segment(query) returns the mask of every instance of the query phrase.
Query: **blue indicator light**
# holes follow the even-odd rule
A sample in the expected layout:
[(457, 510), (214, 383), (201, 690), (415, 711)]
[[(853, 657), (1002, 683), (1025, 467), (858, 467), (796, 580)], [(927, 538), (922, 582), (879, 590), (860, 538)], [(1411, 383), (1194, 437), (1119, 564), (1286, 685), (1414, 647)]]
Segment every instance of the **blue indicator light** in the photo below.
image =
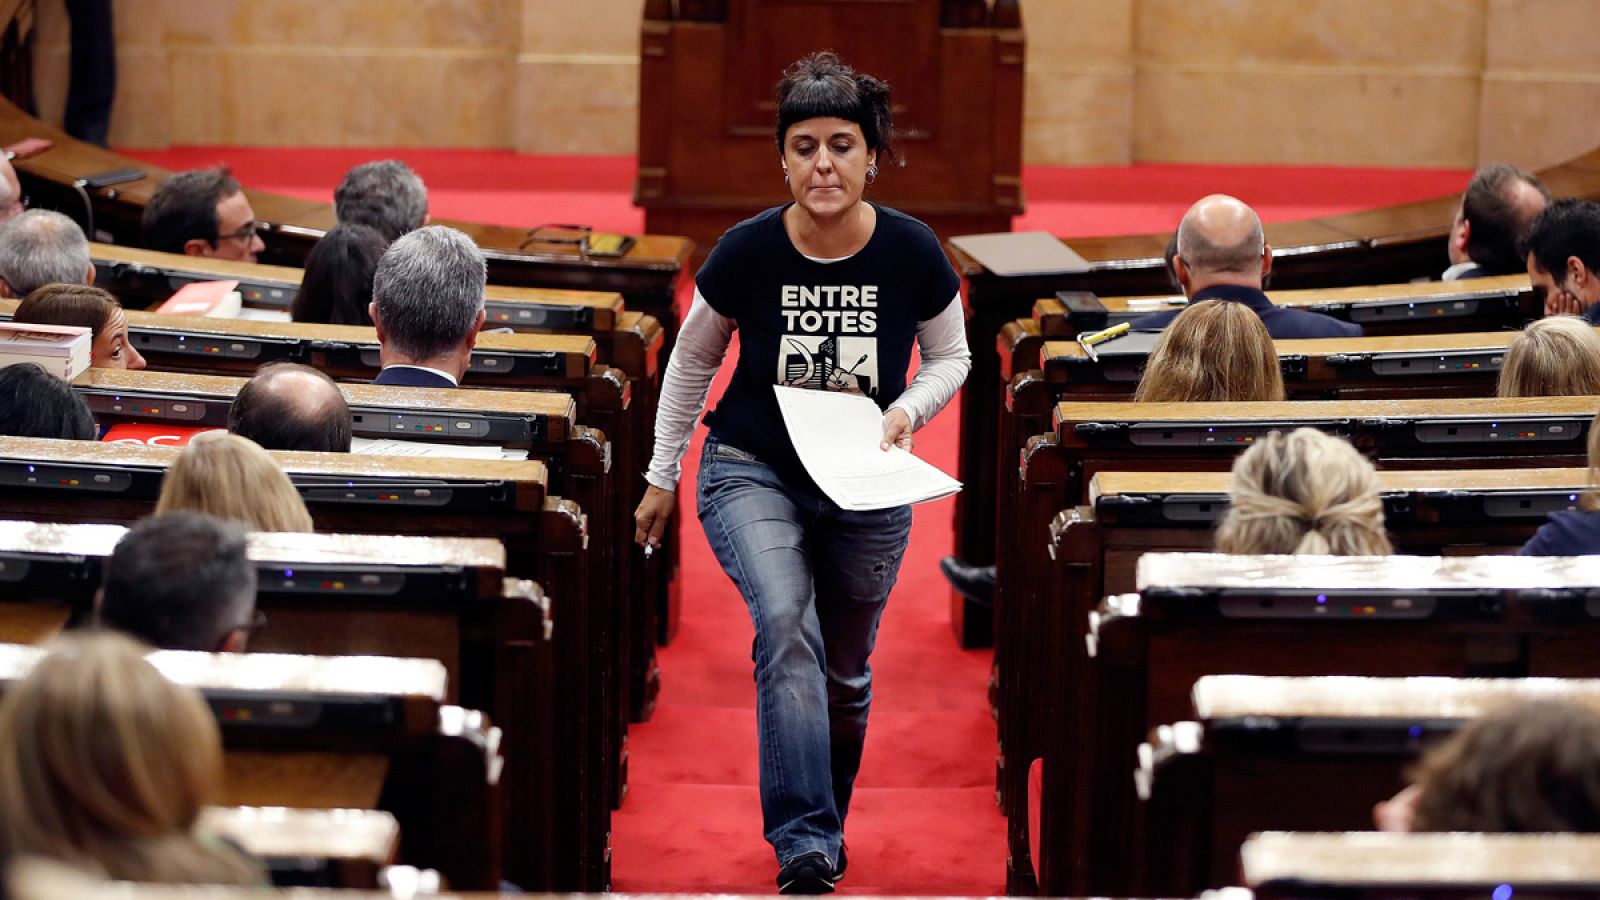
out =
[(1327, 595), (1323, 594), (1318, 594), (1315, 601), (1319, 604), (1325, 604), (1327, 601)]
[(1419, 725), (1412, 725), (1408, 730), (1410, 737), (1414, 739), (1422, 737), (1422, 727)]
[(1512, 886), (1508, 884), (1501, 884), (1494, 889), (1492, 893), (1492, 900), (1511, 900), (1514, 894), (1514, 890)]
[(294, 578), (294, 573), (292, 569), (284, 569), (284, 576), (287, 578)]

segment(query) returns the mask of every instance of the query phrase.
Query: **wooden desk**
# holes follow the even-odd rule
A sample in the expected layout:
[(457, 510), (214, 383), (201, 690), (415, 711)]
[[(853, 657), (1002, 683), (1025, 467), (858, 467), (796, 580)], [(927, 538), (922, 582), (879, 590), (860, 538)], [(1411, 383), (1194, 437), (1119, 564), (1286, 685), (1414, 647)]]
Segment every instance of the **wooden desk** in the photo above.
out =
[[(1268, 297), (1276, 306), (1311, 311), (1361, 325), (1368, 336), (1421, 333), (1489, 331), (1520, 327), (1544, 314), (1526, 275), (1519, 274), (1450, 282), (1433, 281), (1267, 291)], [(1095, 330), (1157, 312), (1183, 308), (1187, 302), (1183, 294), (1157, 294), (1095, 298), (1104, 309), (1104, 323), (1097, 326), (1093, 316), (1074, 321), (1062, 300), (1054, 295), (1034, 302), (1031, 320), (1037, 322), (1040, 334), (1048, 338), (1075, 338), (1079, 332)]]
[[(444, 668), (435, 661), (378, 657), (338, 658), (265, 654), (214, 654), (158, 650), (147, 658), (167, 679), (199, 690), (216, 717), (227, 752), (225, 797), (241, 784), (272, 799), (264, 805), (291, 806), (306, 796), (328, 796), (331, 785), (347, 799), (376, 799), (376, 788), (383, 787), (385, 803), (403, 828), (402, 852), (408, 861), (436, 868), (462, 887), (493, 888), (499, 884), (499, 734), (478, 714), (441, 704), (446, 690)], [(0, 644), (0, 692), (25, 676), (46, 651), (39, 648)], [(450, 785), (448, 791), (430, 787), (416, 776), (423, 772)], [(337, 774), (340, 782), (317, 781)]]
[[(630, 307), (663, 318), (671, 335), (677, 328), (672, 302), (677, 281), (694, 248), (686, 238), (655, 235), (637, 235), (635, 244), (622, 258), (587, 257), (578, 246), (535, 239), (532, 229), (438, 219), (433, 224), (449, 225), (471, 236), (487, 256), (490, 282), (509, 285), (623, 293)], [(94, 231), (110, 235), (113, 244), (139, 246), (139, 222), (144, 206), (170, 171), (77, 140), (30, 116), (10, 102), (0, 98), (0, 143), (8, 144), (26, 137), (45, 137), (55, 142), (51, 151), (15, 163), (22, 186), (36, 206), (60, 210), (87, 226), (84, 195), (72, 186), (76, 179), (118, 168), (131, 167), (147, 173), (144, 179), (88, 192)], [(336, 222), (332, 205), (246, 189), (258, 220), (265, 225), (263, 263), (300, 266), (312, 246)]]
[[(1342, 831), (1370, 827), (1372, 803), (1389, 797), (1404, 783), (1403, 770), (1425, 746), (1457, 730), (1467, 720), (1508, 705), (1542, 699), (1559, 699), (1594, 705), (1600, 702), (1600, 682), (1588, 679), (1497, 679), (1213, 676), (1200, 680), (1193, 693), (1196, 722), (1158, 729), (1141, 755), (1141, 775), (1149, 784), (1148, 812), (1152, 822), (1170, 821), (1169, 812), (1189, 816), (1186, 825), (1167, 834), (1194, 864), (1186, 874), (1217, 884), (1235, 878), (1239, 848), (1251, 831)], [(1195, 791), (1213, 790), (1232, 802), (1209, 802)]]
[(254, 857), (265, 862), (276, 886), (298, 886), (377, 890), (382, 869), (397, 862), (401, 837), (397, 821), (390, 813), (364, 808), (315, 810), (274, 807), (208, 807), (201, 815), (199, 828), (233, 841)]
[(1503, 885), (1515, 884), (1519, 891), (1530, 891), (1545, 897), (1581, 897), (1600, 892), (1600, 868), (1593, 863), (1600, 855), (1600, 839), (1588, 834), (1434, 833), (1405, 834), (1357, 831), (1341, 833), (1271, 832), (1250, 836), (1239, 850), (1244, 883), (1262, 900), (1322, 900), (1336, 896), (1345, 900), (1371, 900), (1400, 892), (1425, 900), (1466, 895), (1490, 896)]
[[(614, 635), (591, 622), (599, 614), (590, 598), (591, 575), (584, 518), (574, 504), (546, 494), (548, 472), (542, 463), (274, 452), (274, 457), (300, 489), (319, 529), (331, 532), (493, 537), (505, 543), (510, 574), (538, 580), (554, 600), (561, 627), (554, 632), (556, 677), (564, 688), (556, 694), (556, 715), (564, 738), (557, 749), (561, 809), (575, 809), (558, 835), (575, 845), (557, 861), (580, 869), (560, 874), (558, 884), (605, 884), (605, 842), (611, 804), (606, 762), (621, 752), (609, 743), (610, 723), (620, 718), (609, 690), (618, 653), (608, 641)], [(159, 492), (160, 479), (178, 452), (170, 448), (6, 438), (0, 444), (0, 517), (64, 522), (129, 522), (149, 513)]]

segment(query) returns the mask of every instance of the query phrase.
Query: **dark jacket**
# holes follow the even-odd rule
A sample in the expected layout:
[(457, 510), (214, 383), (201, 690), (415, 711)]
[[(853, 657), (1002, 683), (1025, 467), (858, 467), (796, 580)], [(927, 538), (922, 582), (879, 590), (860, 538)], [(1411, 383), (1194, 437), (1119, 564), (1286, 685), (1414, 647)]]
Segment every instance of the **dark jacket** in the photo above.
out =
[[(1229, 285), (1217, 285), (1198, 292), (1190, 299), (1190, 304), (1212, 299), (1243, 303), (1258, 315), (1273, 339), (1360, 337), (1364, 333), (1360, 326), (1317, 313), (1276, 307), (1262, 291), (1253, 288)], [(1157, 331), (1164, 329), (1183, 309), (1176, 309), (1151, 314), (1132, 320), (1132, 330)]]
[(410, 366), (392, 366), (383, 369), (374, 380), (372, 384), (381, 385), (408, 386), (438, 388), (454, 388), (458, 386), (447, 378), (437, 374)]
[(1600, 302), (1589, 306), (1581, 313), (1581, 317), (1591, 325), (1600, 326)]
[(1572, 556), (1600, 554), (1600, 512), (1576, 511), (1558, 511), (1550, 514), (1549, 519), (1519, 551), (1519, 555), (1538, 556)]

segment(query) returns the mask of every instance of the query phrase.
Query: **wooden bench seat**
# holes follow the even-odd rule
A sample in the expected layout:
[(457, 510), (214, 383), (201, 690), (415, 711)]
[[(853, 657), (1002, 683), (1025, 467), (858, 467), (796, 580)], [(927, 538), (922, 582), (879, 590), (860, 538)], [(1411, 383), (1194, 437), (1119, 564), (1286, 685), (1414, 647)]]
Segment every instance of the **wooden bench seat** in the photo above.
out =
[[(1215, 524), (1227, 506), (1228, 473), (1101, 472), (1091, 482), (1090, 503), (1062, 508), (1042, 533), (1046, 564), (1038, 576), (1040, 587), (1023, 602), (1002, 608), (1005, 655), (1000, 667), (997, 704), (1001, 722), (1000, 774), (1018, 884), (1027, 882), (1028, 773), (1033, 760), (1041, 757), (1062, 711), (1055, 702), (1039, 705), (1038, 684), (1082, 685), (1089, 617), (1106, 595), (1134, 591), (1136, 561), (1147, 552), (1210, 550)], [(1513, 552), (1542, 524), (1548, 511), (1574, 506), (1587, 481), (1586, 469), (1380, 470), (1388, 530), (1397, 552), (1438, 555)], [(1084, 891), (1081, 861), (1078, 871), (1047, 873), (1040, 890), (1061, 894)]]
[[(1086, 666), (1078, 683), (1065, 686), (1068, 714), (1053, 717), (1054, 737), (1044, 741), (1046, 781), (1076, 780), (1075, 798), (1090, 798), (1087, 858), (1140, 857), (1135, 848), (1147, 846), (1130, 781), (1092, 777), (1124, 765), (1151, 728), (1188, 717), (1193, 684), (1210, 674), (1513, 677), (1536, 675), (1597, 676), (1600, 668), (1590, 649), (1600, 634), (1600, 622), (1586, 612), (1586, 595), (1600, 583), (1600, 563), (1591, 558), (1555, 559), (1511, 557), (1265, 557), (1212, 554), (1147, 554), (1138, 561), (1138, 593), (1106, 597), (1088, 623)], [(1181, 890), (1181, 882), (1127, 883), (1134, 892)], [(1136, 873), (1164, 868), (1161, 858), (1119, 868)]]
[(1228, 675), (1203, 678), (1194, 688), (1194, 721), (1158, 727), (1139, 756), (1140, 781), (1146, 786), (1146, 813), (1151, 823), (1152, 875), (1183, 883), (1232, 883), (1241, 846), (1250, 833), (1262, 831), (1345, 831), (1371, 827), (1372, 804), (1386, 799), (1405, 784), (1403, 772), (1426, 746), (1455, 731), (1469, 719), (1509, 705), (1543, 699), (1562, 699), (1594, 705), (1600, 702), (1600, 682), (1591, 679), (1309, 678)]
[(1374, 900), (1400, 893), (1423, 900), (1442, 900), (1464, 896), (1513, 896), (1520, 891), (1553, 898), (1589, 897), (1600, 891), (1600, 838), (1587, 834), (1436, 833), (1401, 834), (1355, 831), (1328, 833), (1269, 832), (1250, 836), (1240, 849), (1240, 867), (1245, 885), (1261, 900)]
[[(567, 393), (436, 389), (350, 384), (340, 386), (351, 405), (355, 436), (369, 438), (397, 437), (422, 442), (493, 444), (526, 449), (550, 468), (550, 489), (575, 502), (589, 514), (587, 525), (591, 538), (591, 626), (606, 633), (596, 642), (616, 654), (606, 708), (617, 711), (609, 742), (617, 751), (608, 789), (619, 803), (626, 788), (627, 729), (633, 691), (644, 692), (641, 702), (652, 700), (660, 690), (654, 655), (656, 585), (640, 567), (616, 564), (633, 553), (630, 503), (612, 476), (610, 449), (602, 432), (575, 424), (576, 404)], [(102, 426), (126, 421), (219, 426), (226, 424), (227, 409), (245, 380), (233, 377), (118, 370), (91, 369), (73, 382)]]
[[(496, 284), (622, 293), (630, 308), (662, 318), (670, 334), (677, 330), (673, 302), (677, 282), (694, 249), (691, 240), (673, 236), (639, 235), (625, 255), (615, 258), (587, 255), (578, 244), (561, 242), (561, 236), (520, 228), (435, 218), (433, 224), (447, 225), (467, 233), (483, 250), (488, 261), (489, 281)], [(8, 100), (0, 99), (0, 140), (8, 144), (32, 136), (54, 141), (51, 150), (15, 163), (23, 191), (31, 197), (35, 206), (60, 210), (79, 221), (89, 231), (110, 235), (112, 244), (139, 246), (142, 209), (170, 171), (75, 139), (58, 128), (33, 117)], [(315, 242), (337, 222), (332, 205), (247, 188), (245, 192), (264, 229), (262, 263), (301, 265)], [(78, 190), (75, 180), (121, 167), (144, 171), (146, 178), (100, 189)]]
[[(996, 516), (1008, 525), (996, 557), (995, 658), (1000, 694), (1007, 694), (1006, 676), (1013, 644), (1035, 639), (1025, 623), (1039, 604), (1048, 604), (1057, 583), (1046, 574), (1053, 569), (1050, 528), (1061, 512), (1089, 502), (1088, 487), (1099, 472), (1183, 473), (1226, 472), (1242, 449), (1269, 431), (1311, 426), (1346, 438), (1384, 470), (1505, 466), (1530, 468), (1584, 466), (1588, 426), (1600, 404), (1600, 398), (1462, 398), (1427, 400), (1379, 400), (1166, 404), (1114, 402), (1072, 402), (1053, 405), (1048, 434), (1031, 436), (1013, 458), (1021, 461), (1013, 476), (1000, 481)], [(1016, 743), (1007, 723), (1008, 702), (997, 699), (1002, 745)], [(1131, 563), (1112, 555), (1106, 564), (1131, 577)], [(1021, 787), (1025, 772), (1011, 772), (1010, 784)], [(1132, 515), (1131, 502), (1115, 500), (1123, 514)], [(1517, 530), (1519, 546), (1531, 532)], [(1210, 547), (1208, 531), (1200, 547)]]
[[(560, 808), (577, 810), (564, 821), (580, 823), (557, 833), (573, 845), (569, 853), (557, 847), (558, 884), (603, 885), (610, 803), (606, 767), (621, 750), (608, 743), (619, 713), (606, 706), (617, 653), (605, 643), (606, 632), (592, 627), (587, 537), (583, 515), (575, 503), (546, 494), (547, 470), (542, 463), (274, 452), (274, 457), (296, 483), (320, 531), (358, 534), (492, 537), (505, 543), (507, 573), (540, 582), (553, 600), (560, 627), (554, 631), (555, 678), (564, 688), (556, 693), (556, 716), (562, 738), (556, 749)], [(61, 522), (132, 522), (152, 510), (165, 470), (178, 454), (174, 449), (38, 439), (0, 438), (0, 517)], [(508, 721), (507, 728), (533, 727)]]
[[(498, 731), (480, 714), (444, 704), (446, 678), (443, 666), (435, 661), (378, 657), (342, 658), (264, 654), (212, 654), (158, 650), (148, 658), (168, 679), (200, 690), (216, 717), (226, 749), (222, 804), (320, 808), (316, 802), (337, 794), (342, 799), (383, 800), (402, 828), (401, 854), (406, 860), (437, 869), (460, 887), (495, 888), (500, 876), (500, 763)], [(45, 652), (35, 647), (0, 645), (0, 691), (26, 675)], [(240, 794), (267, 800), (240, 803)]]

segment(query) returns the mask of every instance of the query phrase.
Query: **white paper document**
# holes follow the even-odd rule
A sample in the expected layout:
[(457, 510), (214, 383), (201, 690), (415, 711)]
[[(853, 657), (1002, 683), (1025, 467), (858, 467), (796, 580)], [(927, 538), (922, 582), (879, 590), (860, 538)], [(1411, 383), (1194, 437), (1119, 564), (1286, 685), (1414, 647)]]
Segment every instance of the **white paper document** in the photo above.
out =
[(510, 449), (497, 446), (483, 446), (411, 441), (390, 438), (370, 439), (357, 436), (352, 439), (351, 453), (359, 455), (425, 457), (488, 460), (527, 460), (529, 455), (527, 450)]
[(898, 446), (886, 451), (880, 449), (883, 433), (882, 414), (874, 401), (864, 395), (777, 386), (773, 387), (791, 440), (804, 467), (824, 493), (844, 510), (872, 510), (928, 501), (951, 495), (962, 489), (960, 482)]

